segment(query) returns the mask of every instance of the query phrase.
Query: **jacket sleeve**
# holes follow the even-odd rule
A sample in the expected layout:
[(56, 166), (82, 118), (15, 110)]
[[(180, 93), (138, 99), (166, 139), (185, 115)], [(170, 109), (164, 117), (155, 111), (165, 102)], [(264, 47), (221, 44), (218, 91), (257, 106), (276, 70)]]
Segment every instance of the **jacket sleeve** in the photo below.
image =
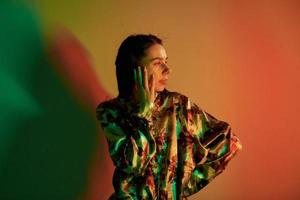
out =
[(129, 112), (122, 112), (119, 110), (108, 104), (103, 103), (99, 104), (96, 110), (97, 118), (103, 131), (108, 143), (109, 153), (112, 160), (114, 164), (117, 168), (122, 170), (127, 173), (131, 173), (137, 175), (143, 175), (144, 172), (149, 162), (154, 155), (156, 151), (156, 144), (154, 139), (151, 133), (152, 129), (150, 128), (151, 124), (148, 118), (138, 115), (133, 114)]
[(200, 108), (188, 99), (186, 100), (186, 108), (184, 114), (186, 129), (188, 132), (194, 136), (193, 157), (195, 166), (189, 179), (184, 186), (183, 192), (185, 196), (189, 196), (199, 191), (215, 178), (218, 175), (223, 172), (229, 161), (235, 156), (238, 151), (242, 149), (242, 144), (236, 135), (232, 132), (231, 127), (228, 123), (217, 119), (213, 116)]

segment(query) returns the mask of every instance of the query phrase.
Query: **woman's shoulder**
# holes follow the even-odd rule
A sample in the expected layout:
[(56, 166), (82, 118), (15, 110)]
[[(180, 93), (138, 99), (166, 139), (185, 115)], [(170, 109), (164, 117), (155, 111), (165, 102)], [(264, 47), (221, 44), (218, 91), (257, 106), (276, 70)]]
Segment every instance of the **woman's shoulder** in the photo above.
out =
[(108, 109), (112, 109), (117, 106), (117, 98), (111, 98), (113, 99), (109, 99), (101, 102), (97, 105), (96, 109), (97, 111), (99, 110)]
[[(96, 112), (98, 116), (101, 115), (109, 113), (118, 113), (120, 114), (124, 112), (122, 111), (128, 111), (130, 106), (129, 107), (128, 102), (127, 102), (121, 98), (115, 97), (116, 98), (109, 99), (98, 104), (96, 108)], [(187, 106), (189, 103), (189, 98), (185, 95), (180, 92), (176, 91), (172, 91), (167, 89), (162, 90), (164, 91), (159, 92), (156, 100), (157, 104), (161, 105), (165, 104), (162, 102), (168, 101), (171, 97), (172, 99), (174, 104), (180, 105), (183, 106)]]
[(163, 98), (168, 98), (172, 97), (173, 99), (173, 101), (176, 101), (174, 103), (186, 104), (189, 100), (189, 98), (185, 95), (180, 92), (176, 91), (173, 91), (165, 89), (162, 93)]
[(180, 92), (167, 90), (165, 88), (165, 96), (172, 97), (173, 97), (173, 101), (175, 105), (176, 104), (181, 107), (185, 110), (191, 110), (192, 113), (200, 113), (201, 115), (202, 111), (204, 111), (202, 107), (194, 102), (191, 98), (184, 94)]
[(100, 102), (97, 106), (96, 109), (97, 118), (99, 119), (105, 115), (110, 114), (116, 113), (120, 108), (119, 108), (120, 106), (118, 102), (117, 98), (113, 98), (105, 101)]

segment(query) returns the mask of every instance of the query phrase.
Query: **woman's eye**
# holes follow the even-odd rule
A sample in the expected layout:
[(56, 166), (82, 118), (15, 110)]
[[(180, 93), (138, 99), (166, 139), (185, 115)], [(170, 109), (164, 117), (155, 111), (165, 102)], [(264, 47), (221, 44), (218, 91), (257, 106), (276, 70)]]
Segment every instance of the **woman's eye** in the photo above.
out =
[[(158, 62), (154, 63), (154, 65), (163, 65), (164, 63), (162, 62)], [(166, 65), (167, 63), (167, 61), (165, 61), (165, 63)]]

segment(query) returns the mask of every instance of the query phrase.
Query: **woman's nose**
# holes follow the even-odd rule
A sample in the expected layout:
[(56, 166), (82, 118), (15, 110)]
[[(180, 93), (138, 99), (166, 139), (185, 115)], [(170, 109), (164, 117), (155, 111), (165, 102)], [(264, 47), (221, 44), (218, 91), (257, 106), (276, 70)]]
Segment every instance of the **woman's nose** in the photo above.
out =
[(170, 67), (166, 64), (164, 64), (163, 73), (165, 73), (170, 74), (172, 71)]

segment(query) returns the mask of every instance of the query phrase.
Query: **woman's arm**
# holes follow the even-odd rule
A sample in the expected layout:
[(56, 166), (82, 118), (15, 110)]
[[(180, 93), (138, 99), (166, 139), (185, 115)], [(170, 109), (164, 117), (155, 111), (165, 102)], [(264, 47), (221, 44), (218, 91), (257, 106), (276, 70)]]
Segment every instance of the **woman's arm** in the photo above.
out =
[(121, 112), (120, 109), (115, 109), (114, 106), (107, 102), (105, 103), (99, 104), (96, 111), (98, 119), (103, 130), (108, 143), (109, 149), (109, 153), (114, 164), (118, 168), (128, 173), (132, 173), (137, 175), (141, 175), (144, 171), (148, 164), (150, 160), (154, 155), (156, 151), (156, 145), (155, 140), (151, 134), (150, 121), (143, 117), (125, 111)]
[(215, 178), (218, 175), (224, 170), (230, 160), (236, 155), (237, 151), (241, 150), (242, 148), (240, 141), (232, 131), (230, 125), (226, 122), (217, 119), (210, 114), (202, 110), (198, 106), (187, 99), (186, 104), (185, 120), (187, 129), (186, 130), (195, 137), (196, 144), (194, 144), (193, 156), (195, 164), (195, 167), (190, 177), (190, 178), (184, 186), (184, 195), (189, 196), (199, 191)]
[(123, 102), (126, 108), (122, 108), (118, 105), (108, 101), (98, 105), (96, 112), (97, 113), (97, 117), (103, 130), (108, 142), (110, 155), (113, 162), (116, 167), (128, 173), (131, 173), (139, 175), (143, 175), (144, 171), (152, 157), (155, 155), (156, 149), (156, 144), (153, 136), (152, 119), (152, 110), (154, 105), (155, 93), (155, 78), (152, 74), (148, 82), (148, 73), (146, 67), (139, 67), (133, 69), (134, 82), (134, 88), (132, 96), (128, 100)]

